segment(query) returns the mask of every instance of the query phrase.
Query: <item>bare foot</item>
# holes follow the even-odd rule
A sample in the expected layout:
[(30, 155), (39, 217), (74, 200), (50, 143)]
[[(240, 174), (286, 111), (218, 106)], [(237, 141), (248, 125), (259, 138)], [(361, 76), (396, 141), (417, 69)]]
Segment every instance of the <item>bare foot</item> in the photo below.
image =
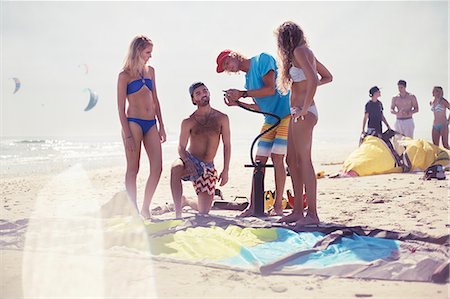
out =
[(251, 207), (248, 208), (241, 213), (242, 214), (237, 215), (237, 217), (249, 217), (253, 216), (254, 210), (253, 212), (253, 208), (249, 208)]
[(151, 218), (151, 214), (149, 210), (150, 209), (142, 209), (140, 213), (140, 214), (144, 221), (145, 220), (150, 220)]
[(269, 215), (272, 216), (282, 216), (284, 215), (283, 212), (282, 202), (280, 200), (279, 204), (278, 202), (275, 202), (275, 203), (272, 210), (270, 211)]
[(282, 216), (284, 215), (283, 210), (284, 209), (278, 210), (274, 208), (273, 207), (270, 211), (269, 209), (269, 216)]
[(286, 222), (287, 223), (295, 222), (303, 218), (303, 215), (300, 213), (296, 212), (292, 212), (292, 213), (283, 217), (276, 221), (280, 223)]
[(316, 225), (320, 223), (320, 221), (318, 217), (317, 216), (305, 215), (307, 216), (297, 221), (294, 229), (300, 228), (305, 226), (308, 225)]

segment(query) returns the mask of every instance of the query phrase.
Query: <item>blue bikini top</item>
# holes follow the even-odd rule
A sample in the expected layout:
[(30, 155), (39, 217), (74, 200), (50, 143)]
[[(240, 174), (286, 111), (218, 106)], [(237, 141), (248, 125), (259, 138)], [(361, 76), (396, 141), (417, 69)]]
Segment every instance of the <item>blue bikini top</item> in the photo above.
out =
[(150, 89), (148, 90), (152, 90), (152, 80), (149, 78), (144, 78), (141, 74), (141, 79), (138, 79), (128, 83), (127, 88), (127, 95), (130, 94), (134, 93), (138, 91), (145, 85)]

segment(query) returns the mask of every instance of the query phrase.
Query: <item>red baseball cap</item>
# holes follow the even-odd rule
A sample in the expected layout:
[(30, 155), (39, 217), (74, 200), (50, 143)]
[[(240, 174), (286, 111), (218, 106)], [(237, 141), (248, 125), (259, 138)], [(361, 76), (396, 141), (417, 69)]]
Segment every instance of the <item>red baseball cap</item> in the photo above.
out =
[(216, 73), (222, 73), (224, 70), (222, 66), (223, 62), (224, 62), (225, 58), (229, 57), (229, 55), (233, 52), (230, 50), (223, 50), (217, 57), (216, 61), (217, 65), (216, 71), (218, 72)]

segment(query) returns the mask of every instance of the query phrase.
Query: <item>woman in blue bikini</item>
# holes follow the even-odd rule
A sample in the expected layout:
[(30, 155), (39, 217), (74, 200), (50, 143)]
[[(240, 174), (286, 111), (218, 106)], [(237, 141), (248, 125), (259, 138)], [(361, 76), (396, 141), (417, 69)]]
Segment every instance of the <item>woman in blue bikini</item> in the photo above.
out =
[(442, 140), (442, 144), (446, 149), (450, 149), (448, 142), (448, 134), (449, 130), (448, 126), (450, 121), (450, 114), (447, 119), (446, 113), (446, 109), (450, 109), (450, 105), (448, 101), (443, 97), (443, 89), (439, 86), (435, 86), (432, 93), (434, 98), (430, 103), (431, 109), (434, 114), (434, 119), (432, 131), (432, 135), (433, 143), (438, 146), (441, 138)]
[[(151, 40), (144, 36), (137, 36), (131, 42), (122, 72), (119, 74), (117, 92), (119, 117), (122, 129), (122, 136), (125, 148), (127, 167), (125, 178), (126, 190), (136, 209), (139, 210), (137, 206), (137, 190), (136, 181), (139, 165), (141, 150), (141, 144), (143, 144), (149, 160), (150, 168), (150, 174), (146, 184), (144, 198), (140, 213), (145, 220), (151, 217), (149, 206), (161, 175), (162, 169), (162, 154), (161, 143), (166, 140), (166, 136), (156, 89), (154, 68), (147, 64), (152, 52), (153, 44)], [(128, 107), (125, 106), (128, 99)]]

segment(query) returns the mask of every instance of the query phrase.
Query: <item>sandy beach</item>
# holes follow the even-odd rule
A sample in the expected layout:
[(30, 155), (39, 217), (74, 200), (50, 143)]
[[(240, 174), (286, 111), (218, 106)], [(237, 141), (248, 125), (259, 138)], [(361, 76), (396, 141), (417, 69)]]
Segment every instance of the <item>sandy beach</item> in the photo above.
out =
[[(375, 85), (385, 121), (382, 129), (406, 123), (416, 139), (430, 141), (445, 132), (446, 104), (437, 98), (436, 86), (448, 101), (449, 1), (107, 1), (0, 1), (0, 199), (0, 299), (48, 298), (269, 298), (273, 299), (352, 298), (450, 298), (450, 168), (447, 164), (446, 180), (423, 180), (423, 172), (335, 178), (352, 152), (357, 149), (365, 127), (366, 104), (373, 99), (370, 91)], [(317, 181), (317, 210), (321, 223), (305, 231), (274, 222), (280, 216), (239, 219), (240, 211), (212, 210), (209, 216), (201, 216), (185, 208), (182, 225), (171, 209), (170, 166), (176, 158), (182, 122), (199, 107), (189, 87), (195, 82), (203, 82), (210, 92), (210, 106), (228, 115), (231, 134), (231, 161), (228, 184), (219, 187), (225, 201), (250, 197), (253, 169), (243, 167), (250, 162), (249, 148), (265, 120), (262, 115), (246, 111), (223, 99), (228, 92), (242, 95), (240, 101), (282, 115), (282, 100), (271, 101), (273, 79), (292, 78), (290, 105), (294, 107), (310, 103), (308, 110), (318, 117), (312, 136), (312, 159), (316, 173), (326, 174)], [(162, 144), (162, 174), (152, 201), (153, 219), (145, 222), (131, 207), (124, 188), (126, 162), (122, 136), (129, 137), (122, 112), (140, 122), (142, 130), (165, 128), (166, 142)], [(137, 183), (137, 204), (141, 207), (150, 164), (143, 149)], [(386, 147), (370, 161), (371, 166), (393, 166)], [(434, 149), (413, 147), (419, 159), (429, 152), (435, 162), (448, 163), (448, 156), (434, 155)], [(394, 162), (407, 173), (410, 154), (404, 155), (398, 142)], [(277, 35), (287, 20), (300, 25), (302, 34)], [(275, 189), (273, 168), (266, 171), (264, 192)], [(218, 172), (222, 172), (223, 137), (214, 162)], [(210, 111), (195, 121), (207, 127), (215, 114)], [(190, 182), (184, 183), (184, 196), (197, 196)], [(284, 194), (293, 187), (288, 177)], [(404, 103), (393, 107), (393, 97)], [(227, 127), (220, 128), (227, 141)], [(185, 243), (177, 247), (180, 234)], [(348, 176), (359, 172), (350, 168)], [(370, 236), (363, 228), (373, 228)], [(319, 78), (315, 87), (314, 70)], [(156, 154), (152, 143), (150, 155)], [(380, 105), (376, 107), (378, 123)]]
[[(99, 210), (119, 192), (123, 191), (123, 166), (100, 167), (87, 170), (81, 165), (74, 165), (68, 169), (43, 174), (35, 173), (19, 176), (4, 176), (1, 181), (2, 215), (1, 231), (2, 235), (1, 250), (2, 260), (1, 298), (69, 298), (249, 298), (272, 298), (276, 296), (293, 298), (449, 298), (449, 284), (353, 279), (333, 277), (272, 275), (264, 276), (248, 272), (236, 271), (152, 260), (149, 255), (138, 255), (126, 250), (108, 249), (107, 256), (99, 258), (95, 236), (102, 233)], [(396, 231), (419, 232), (438, 237), (449, 233), (448, 181), (422, 181), (422, 173), (410, 174), (395, 174), (336, 179), (324, 178), (318, 180), (318, 208), (321, 221), (337, 223), (350, 226), (361, 225)], [(221, 188), (225, 199), (232, 199), (236, 196), (248, 196), (251, 170), (242, 167), (246, 162), (243, 156), (231, 164), (229, 183)], [(171, 202), (169, 180), (169, 161), (167, 161), (151, 207), (163, 206)], [(331, 174), (340, 170), (339, 156), (335, 163), (315, 163), (316, 170)], [(145, 169), (139, 174), (138, 187), (142, 194), (147, 173)], [(273, 175), (270, 169), (266, 179), (266, 189), (273, 188)], [(211, 211), (217, 214), (232, 216), (238, 213), (233, 211)], [(193, 188), (185, 183), (185, 194), (194, 196)], [(175, 214), (170, 212), (155, 218), (172, 218)], [(111, 242), (105, 236), (100, 242)], [(292, 189), (289, 180), (285, 188)]]

